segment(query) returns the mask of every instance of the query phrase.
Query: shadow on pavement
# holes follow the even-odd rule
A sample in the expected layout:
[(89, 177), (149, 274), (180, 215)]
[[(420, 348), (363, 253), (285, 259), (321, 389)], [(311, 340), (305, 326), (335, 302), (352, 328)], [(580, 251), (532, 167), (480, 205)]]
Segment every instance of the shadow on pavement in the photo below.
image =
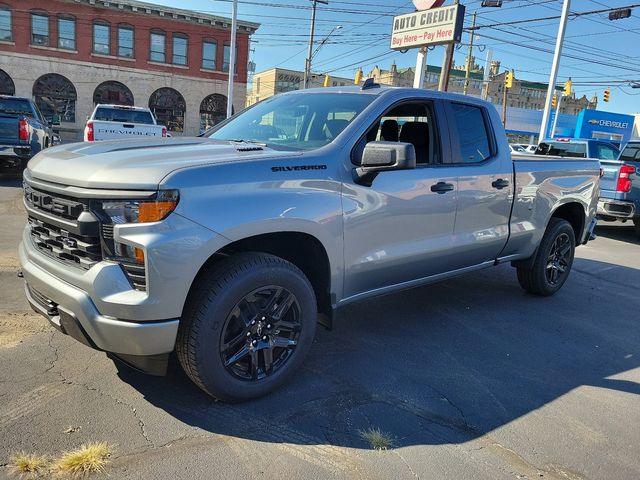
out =
[(635, 231), (634, 225), (632, 221), (629, 221), (625, 223), (618, 222), (614, 223), (599, 223), (596, 228), (595, 232), (597, 236), (613, 239), (630, 243), (640, 244), (640, 236)]
[[(396, 437), (398, 445), (462, 443), (482, 435), (538, 409), (577, 388), (588, 386), (640, 395), (640, 384), (612, 377), (640, 366), (640, 327), (635, 316), (628, 313), (640, 309), (640, 300), (632, 286), (640, 284), (640, 270), (616, 265), (616, 271), (629, 281), (629, 287), (614, 286), (575, 271), (559, 295), (548, 298), (533, 297), (520, 290), (511, 267), (503, 267), (349, 306), (341, 309), (333, 331), (320, 330), (311, 354), (296, 378), (286, 387), (265, 398), (238, 405), (218, 404), (192, 384), (175, 364), (166, 378), (149, 377), (119, 366), (119, 376), (143, 394), (150, 403), (182, 421), (210, 432), (262, 441), (312, 445), (332, 445), (367, 448), (358, 431), (376, 426)], [(606, 267), (602, 262), (577, 259), (576, 267)], [(612, 302), (602, 303), (596, 299), (609, 298)]]

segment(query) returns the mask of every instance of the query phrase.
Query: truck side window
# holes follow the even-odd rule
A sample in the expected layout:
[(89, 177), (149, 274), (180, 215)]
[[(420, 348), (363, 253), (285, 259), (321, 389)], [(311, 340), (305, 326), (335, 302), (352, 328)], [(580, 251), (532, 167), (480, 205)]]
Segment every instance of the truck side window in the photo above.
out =
[(476, 163), (484, 161), (491, 156), (490, 140), (488, 134), (486, 122), (481, 108), (469, 105), (458, 103), (451, 103), (451, 108), (454, 118), (454, 127), (457, 131), (458, 147), (458, 153), (454, 145), (454, 163)]
[(613, 148), (609, 146), (600, 144), (601, 145), (597, 145), (598, 151), (597, 159), (614, 160), (618, 158), (619, 153)]
[(426, 102), (418, 102), (414, 103), (406, 103), (398, 106), (385, 113), (372, 127), (367, 134), (367, 141), (385, 141), (413, 143), (416, 154), (416, 161), (418, 165), (433, 164), (439, 162), (437, 138), (435, 134), (432, 110)]

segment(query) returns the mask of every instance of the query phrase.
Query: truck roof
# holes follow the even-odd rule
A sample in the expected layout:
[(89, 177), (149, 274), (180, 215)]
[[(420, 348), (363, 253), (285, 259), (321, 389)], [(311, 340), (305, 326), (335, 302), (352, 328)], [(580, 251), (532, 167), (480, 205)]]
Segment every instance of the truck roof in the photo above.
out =
[(150, 111), (150, 109), (145, 107), (140, 107), (123, 105), (115, 104), (97, 104), (95, 108), (109, 108), (126, 110), (139, 111)]
[(15, 96), (9, 95), (4, 95), (0, 94), (0, 99), (12, 99), (28, 101), (29, 101), (30, 103), (31, 99), (24, 97)]
[(472, 96), (457, 93), (445, 92), (427, 89), (418, 89), (411, 87), (397, 87), (374, 84), (364, 90), (362, 86), (344, 86), (326, 87), (310, 88), (302, 90), (296, 90), (279, 94), (280, 95), (298, 95), (308, 93), (322, 94), (323, 93), (339, 93), (360, 94), (380, 96), (388, 94), (405, 94), (408, 96), (414, 96), (417, 90), (428, 95), (428, 97), (453, 101), (458, 101), (466, 103), (472, 102), (479, 103), (489, 103), (479, 98)]

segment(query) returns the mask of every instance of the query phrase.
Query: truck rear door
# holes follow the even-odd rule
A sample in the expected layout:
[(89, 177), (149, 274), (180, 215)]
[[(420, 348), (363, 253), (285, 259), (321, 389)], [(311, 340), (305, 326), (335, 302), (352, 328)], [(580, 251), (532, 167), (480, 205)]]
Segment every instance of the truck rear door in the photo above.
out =
[(458, 178), (458, 188), (457, 209), (452, 248), (457, 253), (451, 257), (451, 270), (477, 265), (496, 259), (506, 244), (509, 234), (509, 221), (514, 192), (513, 177), (513, 166), (510, 154), (505, 142), (503, 151), (499, 149), (489, 113), (484, 107), (458, 102), (446, 103), (451, 144), (451, 166), (455, 168)]
[(33, 117), (33, 113), (30, 105), (28, 101), (23, 99), (6, 97), (0, 96), (0, 145), (19, 145), (19, 130), (18, 123), (20, 118), (25, 117)]

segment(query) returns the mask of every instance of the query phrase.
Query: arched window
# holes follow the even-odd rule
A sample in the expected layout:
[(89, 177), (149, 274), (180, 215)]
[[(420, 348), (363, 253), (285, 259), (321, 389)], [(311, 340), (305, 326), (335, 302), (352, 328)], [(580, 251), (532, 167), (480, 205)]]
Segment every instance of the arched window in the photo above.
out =
[(109, 24), (103, 21), (97, 21), (93, 23), (93, 53), (105, 55), (110, 55), (110, 28)]
[(11, 77), (4, 71), (0, 69), (0, 95), (8, 95), (12, 96), (15, 95), (15, 85)]
[(186, 107), (186, 103), (184, 97), (175, 89), (168, 87), (162, 87), (151, 94), (149, 101), (149, 107), (153, 112), (158, 123), (166, 126), (169, 131), (180, 132), (184, 132), (184, 118)]
[(165, 53), (166, 35), (162, 30), (153, 29), (150, 34), (150, 53), (149, 57), (150, 61), (161, 63), (165, 63)]
[(93, 101), (94, 105), (99, 103), (116, 104), (121, 105), (134, 106), (134, 98), (130, 89), (125, 85), (117, 81), (107, 81), (100, 84), (95, 90), (93, 96)]
[(226, 117), (227, 97), (220, 94), (213, 94), (204, 98), (200, 105), (200, 132), (203, 132), (224, 120)]
[(185, 34), (179, 33), (173, 33), (172, 58), (172, 63), (176, 65), (187, 65), (187, 50), (188, 38)]
[(76, 50), (76, 21), (74, 17), (67, 15), (60, 15), (58, 18), (58, 49)]
[(75, 108), (77, 96), (76, 90), (72, 83), (65, 77), (61, 75), (50, 73), (42, 76), (35, 81), (33, 88), (33, 94), (36, 104), (47, 120), (51, 121), (55, 124), (62, 122), (75, 122)]

